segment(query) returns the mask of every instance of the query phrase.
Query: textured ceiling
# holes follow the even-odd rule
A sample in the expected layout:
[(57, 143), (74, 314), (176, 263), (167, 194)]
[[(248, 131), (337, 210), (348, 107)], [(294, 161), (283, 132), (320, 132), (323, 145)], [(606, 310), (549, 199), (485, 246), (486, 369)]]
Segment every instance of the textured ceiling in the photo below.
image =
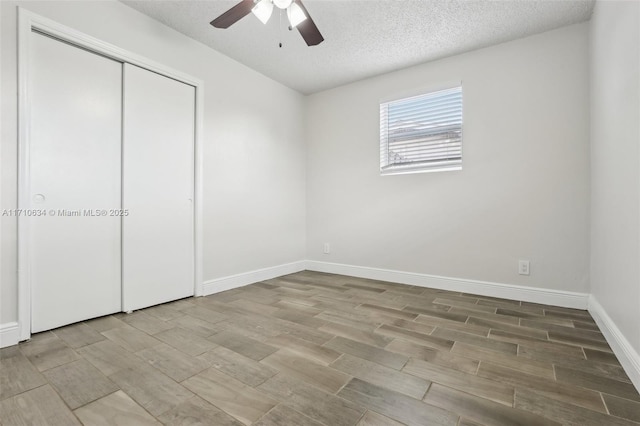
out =
[[(504, 0), (500, 1), (470, 0), (304, 0), (305, 5), (326, 40), (316, 47), (307, 47), (297, 31), (289, 32), (286, 28), (286, 13), (282, 17), (282, 26), (276, 11), (267, 25), (263, 25), (256, 17), (250, 14), (226, 30), (214, 28), (208, 23), (240, 0), (193, 1), (189, 0), (163, 1), (141, 1), (121, 0), (126, 4), (190, 37), (195, 39), (277, 81), (302, 93), (308, 94), (409, 66), (550, 30), (563, 26), (589, 20), (595, 0)], [(283, 48), (277, 47), (282, 40)]]

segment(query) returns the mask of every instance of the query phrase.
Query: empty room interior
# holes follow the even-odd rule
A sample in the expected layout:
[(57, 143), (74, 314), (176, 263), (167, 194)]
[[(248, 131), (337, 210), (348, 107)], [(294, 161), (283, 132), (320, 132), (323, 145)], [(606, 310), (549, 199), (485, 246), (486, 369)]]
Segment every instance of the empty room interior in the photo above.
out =
[(440, 425), (640, 425), (640, 1), (590, 0), (221, 0), (1, 1), (0, 6), (0, 178), (0, 426), (38, 425), (411, 426)]

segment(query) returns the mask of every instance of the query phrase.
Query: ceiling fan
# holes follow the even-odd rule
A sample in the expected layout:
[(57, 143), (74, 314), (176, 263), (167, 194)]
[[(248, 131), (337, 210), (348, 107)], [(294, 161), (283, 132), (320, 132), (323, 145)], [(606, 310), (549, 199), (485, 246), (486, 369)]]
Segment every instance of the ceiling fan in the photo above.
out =
[(308, 46), (314, 46), (320, 44), (324, 39), (308, 12), (301, 0), (242, 0), (242, 1), (212, 21), (211, 25), (217, 28), (226, 29), (250, 13), (253, 13), (263, 24), (267, 23), (273, 11), (274, 6), (281, 10), (286, 10), (290, 25), (289, 29), (296, 27)]

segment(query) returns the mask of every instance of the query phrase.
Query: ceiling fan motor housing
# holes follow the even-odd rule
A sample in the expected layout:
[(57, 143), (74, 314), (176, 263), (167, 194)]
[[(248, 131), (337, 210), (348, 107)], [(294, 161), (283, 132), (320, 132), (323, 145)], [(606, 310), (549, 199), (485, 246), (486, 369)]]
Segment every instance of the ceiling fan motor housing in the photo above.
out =
[(293, 2), (293, 0), (272, 0), (275, 6), (281, 9), (285, 9), (289, 7)]

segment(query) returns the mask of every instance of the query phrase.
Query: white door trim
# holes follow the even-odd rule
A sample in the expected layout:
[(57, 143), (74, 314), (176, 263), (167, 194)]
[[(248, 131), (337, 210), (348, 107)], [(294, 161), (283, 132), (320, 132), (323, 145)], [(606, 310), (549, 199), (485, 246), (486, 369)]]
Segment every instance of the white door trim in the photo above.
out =
[[(204, 294), (202, 272), (203, 257), (202, 252), (202, 190), (203, 160), (202, 151), (204, 82), (199, 79), (95, 38), (22, 8), (18, 7), (18, 156), (18, 209), (30, 209), (29, 133), (30, 125), (29, 107), (30, 103), (28, 87), (29, 78), (28, 73), (31, 48), (30, 44), (31, 34), (33, 30), (43, 33), (118, 61), (132, 64), (193, 86), (196, 93), (195, 117), (194, 166), (194, 293), (198, 297)], [(27, 220), (18, 216), (18, 314), (19, 340), (26, 340), (31, 337), (31, 292), (28, 238), (30, 232)]]

